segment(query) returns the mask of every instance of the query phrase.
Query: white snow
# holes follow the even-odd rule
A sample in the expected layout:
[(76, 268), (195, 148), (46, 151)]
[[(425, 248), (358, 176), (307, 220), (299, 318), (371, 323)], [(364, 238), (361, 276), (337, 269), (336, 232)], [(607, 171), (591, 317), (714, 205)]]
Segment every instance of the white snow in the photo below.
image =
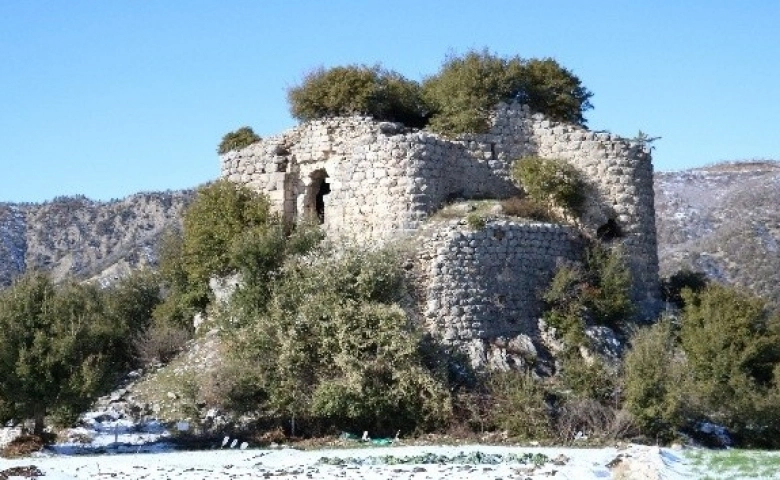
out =
[[(406, 479), (500, 479), (525, 478), (538, 479), (547, 478), (584, 480), (617, 478), (620, 468), (620, 478), (665, 479), (672, 480), (690, 477), (688, 466), (677, 452), (656, 447), (630, 446), (621, 450), (614, 448), (591, 449), (488, 446), (472, 445), (468, 446), (404, 446), (317, 450), (275, 449), (236, 450), (222, 449), (203, 451), (80, 456), (48, 454), (20, 459), (0, 461), (0, 470), (17, 466), (35, 465), (44, 473), (47, 480), (64, 480), (106, 478), (127, 479), (161, 479), (174, 477), (178, 480), (205, 479), (267, 478), (281, 476), (287, 479), (375, 479), (379, 480)], [(538, 468), (518, 463), (507, 462), (493, 465), (437, 464), (407, 465), (359, 465), (352, 463), (337, 465), (325, 465), (318, 462), (321, 457), (358, 458), (381, 457), (387, 455), (406, 457), (428, 453), (451, 456), (472, 452), (502, 455), (532, 453), (542, 453), (551, 459), (561, 459), (560, 465), (549, 462)], [(610, 463), (623, 463), (612, 470), (606, 465)], [(619, 455), (620, 461), (612, 462)]]

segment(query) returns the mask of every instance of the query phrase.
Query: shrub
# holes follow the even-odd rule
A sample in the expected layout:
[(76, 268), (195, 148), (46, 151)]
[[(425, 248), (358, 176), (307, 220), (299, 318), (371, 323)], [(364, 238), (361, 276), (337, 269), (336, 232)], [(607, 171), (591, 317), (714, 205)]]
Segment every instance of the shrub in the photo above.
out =
[(519, 101), (555, 120), (584, 124), (583, 112), (591, 107), (588, 99), (593, 95), (580, 84), (579, 79), (552, 59), (539, 59), (524, 60), (519, 57), (502, 58), (484, 50), (468, 52), (461, 56), (454, 56), (446, 59), (439, 73), (426, 79), (423, 83), (423, 96), (432, 109), (430, 129), (446, 135), (455, 135), (463, 133), (482, 133), (488, 130), (491, 112), (499, 102)]
[(245, 126), (235, 131), (229, 132), (223, 136), (217, 150), (220, 155), (227, 153), (234, 150), (240, 150), (263, 139), (253, 131), (251, 127)]
[(433, 131), (447, 135), (455, 135), (463, 133), (482, 133), (488, 131), (490, 114), (498, 103), (515, 99), (520, 89), (520, 83), (522, 76), (522, 61), (518, 58), (504, 59), (491, 54), (487, 51), (471, 51), (460, 57), (451, 57), (447, 59), (438, 73), (426, 79), (423, 83), (423, 94), (427, 103), (433, 107), (429, 126)]
[(555, 208), (563, 209), (567, 214), (579, 216), (585, 200), (584, 190), (585, 186), (578, 170), (563, 159), (545, 159), (537, 157), (526, 157), (515, 162), (513, 169), (513, 177), (533, 200), (546, 206), (551, 215)]
[(542, 222), (550, 222), (558, 220), (551, 216), (551, 212), (542, 204), (529, 197), (511, 197), (500, 202), (504, 213), (511, 216), (526, 218)]
[(92, 286), (68, 282), (56, 287), (49, 278), (41, 274), (31, 273), (22, 277), (11, 287), (0, 292), (0, 397), (4, 415), (12, 415), (17, 418), (33, 418), (35, 422), (35, 434), (43, 432), (45, 417), (54, 412), (66, 417), (87, 407), (97, 395), (104, 392), (114, 381), (123, 363), (122, 353), (124, 349), (121, 326), (117, 318), (105, 314), (103, 300), (98, 289)]
[(249, 296), (236, 298), (232, 312), (241, 327), (229, 336), (231, 360), (240, 374), (228, 396), (244, 407), (253, 402), (256, 409), (284, 418), (310, 429), (316, 425), (365, 430), (391, 435), (397, 430), (427, 429), (441, 424), (449, 418), (451, 408), (445, 380), (425, 368), (420, 348), (422, 343), (421, 335), (411, 324), (404, 311), (396, 305), (404, 291), (403, 278), (397, 258), (387, 251), (371, 252), (348, 250), (339, 253), (324, 251), (316, 256), (288, 258), (275, 279), (265, 308), (247, 308), (254, 301)]
[(495, 424), (508, 432), (511, 437), (521, 440), (536, 440), (550, 438), (552, 434), (551, 424), (550, 409), (545, 400), (545, 392), (538, 380), (534, 379), (531, 373), (506, 372), (494, 374), (488, 381), (489, 388), (494, 402), (493, 416)]
[(182, 266), (190, 283), (206, 284), (211, 276), (230, 274), (237, 269), (230, 257), (230, 244), (243, 233), (254, 228), (263, 228), (273, 223), (275, 218), (270, 211), (270, 204), (267, 197), (248, 188), (226, 180), (220, 180), (198, 189), (196, 197), (184, 213), (183, 220)]
[(592, 441), (599, 442), (621, 440), (631, 438), (637, 434), (637, 427), (632, 415), (627, 410), (619, 410), (592, 399), (576, 398), (565, 402), (559, 407), (556, 413), (555, 426), (556, 433), (560, 441), (565, 443), (570, 442), (581, 433), (586, 436)]
[(133, 342), (137, 357), (143, 366), (146, 367), (160, 363), (164, 364), (173, 359), (176, 355), (182, 351), (190, 337), (189, 330), (171, 325), (161, 325), (153, 324), (146, 331), (138, 335)]
[(682, 293), (683, 289), (690, 289), (693, 293), (697, 293), (707, 286), (708, 280), (705, 274), (701, 272), (696, 272), (686, 269), (682, 269), (662, 281), (661, 288), (664, 301), (671, 303), (678, 308), (684, 308), (684, 303)]
[(531, 59), (524, 63), (522, 88), (518, 98), (519, 102), (526, 104), (533, 110), (545, 114), (549, 119), (578, 124), (584, 124), (585, 120), (583, 115), (584, 111), (593, 108), (589, 100), (593, 94), (583, 87), (579, 78), (550, 58), (544, 59)]
[(485, 228), (486, 224), (486, 219), (481, 215), (477, 213), (471, 213), (466, 216), (466, 221), (469, 227), (473, 230), (481, 230)]
[(619, 328), (634, 314), (630, 298), (631, 276), (620, 249), (606, 249), (598, 244), (594, 244), (587, 250), (583, 264), (561, 264), (558, 268), (542, 298), (546, 306), (543, 316), (548, 324), (560, 330), (560, 335), (567, 347), (571, 348), (580, 345), (587, 345), (585, 327), (589, 324), (603, 325), (612, 328)]
[(578, 351), (571, 351), (560, 357), (560, 371), (558, 376), (562, 386), (568, 391), (570, 397), (584, 399), (588, 399), (608, 404), (614, 397), (619, 379), (617, 374), (609, 369), (603, 361), (597, 358), (593, 358), (589, 361), (585, 361)]
[(303, 121), (334, 116), (367, 115), (379, 120), (400, 122), (413, 127), (422, 127), (425, 122), (425, 109), (418, 84), (405, 78), (398, 73), (386, 70), (378, 66), (351, 65), (343, 67), (335, 67), (328, 69), (320, 68), (311, 72), (305, 76), (301, 84), (292, 88), (287, 92), (292, 116)]
[(623, 390), (625, 406), (634, 416), (641, 430), (652, 438), (668, 441), (672, 439), (676, 431), (684, 425), (686, 415), (687, 395), (687, 369), (685, 358), (677, 345), (677, 338), (671, 319), (663, 319), (654, 325), (638, 330), (631, 339), (631, 349), (627, 352), (624, 362), (624, 386)]

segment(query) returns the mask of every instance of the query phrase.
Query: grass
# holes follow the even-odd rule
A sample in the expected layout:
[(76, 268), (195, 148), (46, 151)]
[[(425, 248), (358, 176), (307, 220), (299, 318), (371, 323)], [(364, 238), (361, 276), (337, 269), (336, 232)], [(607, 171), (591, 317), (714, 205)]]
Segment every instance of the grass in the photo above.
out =
[(730, 479), (755, 479), (780, 478), (780, 452), (749, 450), (734, 450), (698, 450), (690, 452), (686, 456), (690, 461), (694, 471), (701, 476), (697, 478), (713, 480), (729, 478)]

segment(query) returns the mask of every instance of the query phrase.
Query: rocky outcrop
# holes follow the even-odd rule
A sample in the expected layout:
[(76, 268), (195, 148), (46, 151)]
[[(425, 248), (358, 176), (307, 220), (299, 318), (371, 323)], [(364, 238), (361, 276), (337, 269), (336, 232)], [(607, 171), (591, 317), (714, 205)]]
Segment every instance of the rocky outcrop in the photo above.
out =
[(157, 244), (165, 229), (180, 227), (183, 208), (193, 197), (193, 191), (139, 193), (120, 200), (105, 202), (92, 201), (84, 197), (62, 197), (40, 204), (0, 204), (0, 287), (9, 285), (15, 277), (30, 269), (48, 271), (57, 282), (70, 275), (78, 279), (106, 283), (125, 275), (135, 268), (157, 264)]

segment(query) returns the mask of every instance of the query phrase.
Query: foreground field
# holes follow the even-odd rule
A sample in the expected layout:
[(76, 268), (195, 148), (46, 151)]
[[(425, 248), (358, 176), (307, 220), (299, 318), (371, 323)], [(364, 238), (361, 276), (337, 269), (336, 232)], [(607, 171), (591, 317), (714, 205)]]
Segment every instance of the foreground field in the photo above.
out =
[(590, 449), (501, 447), (475, 446), (416, 446), (304, 451), (292, 449), (262, 450), (227, 450), (91, 456), (38, 456), (12, 460), (0, 460), (0, 471), (16, 467), (34, 466), (49, 480), (67, 480), (100, 478), (133, 479), (157, 479), (174, 478), (178, 480), (262, 478), (309, 479), (468, 479), (540, 479), (553, 477), (557, 479), (666, 479), (693, 478), (688, 463), (675, 451), (654, 447), (632, 446), (620, 450), (615, 448)]
[(707, 450), (694, 450), (687, 453), (686, 456), (692, 472), (696, 473), (697, 477), (703, 480), (730, 479), (780, 479), (780, 452), (736, 450), (711, 451)]

